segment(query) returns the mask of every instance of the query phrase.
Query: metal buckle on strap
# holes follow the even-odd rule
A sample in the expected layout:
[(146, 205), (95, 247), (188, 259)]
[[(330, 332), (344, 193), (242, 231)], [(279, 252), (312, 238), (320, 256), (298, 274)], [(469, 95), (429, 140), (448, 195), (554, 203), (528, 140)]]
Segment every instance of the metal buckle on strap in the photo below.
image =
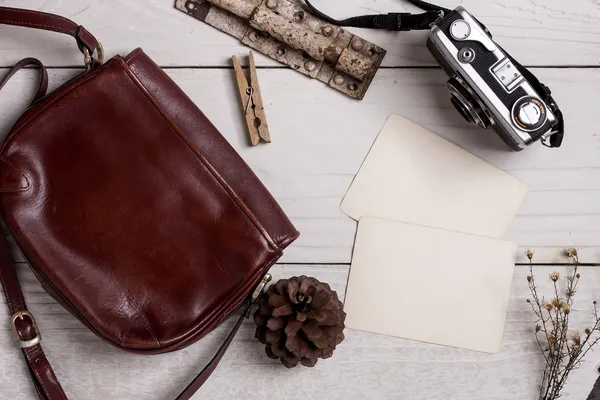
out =
[(94, 59), (93, 55), (87, 47), (83, 46), (82, 45), (82, 49), (84, 56), (84, 62), (87, 68), (90, 69), (93, 65), (93, 64), (95, 60), (99, 65), (103, 64), (104, 58), (104, 53), (102, 44), (98, 42), (98, 45), (95, 51), (97, 57), (98, 58)]
[[(32, 314), (27, 311), (19, 311), (12, 315), (11, 320), (13, 331), (15, 337), (18, 342), (20, 348), (29, 348), (39, 344), (41, 340), (41, 336), (36, 322)], [(24, 316), (25, 317), (29, 318), (35, 331), (36, 336), (30, 340), (22, 340), (18, 332), (16, 325), (16, 320), (24, 320)]]

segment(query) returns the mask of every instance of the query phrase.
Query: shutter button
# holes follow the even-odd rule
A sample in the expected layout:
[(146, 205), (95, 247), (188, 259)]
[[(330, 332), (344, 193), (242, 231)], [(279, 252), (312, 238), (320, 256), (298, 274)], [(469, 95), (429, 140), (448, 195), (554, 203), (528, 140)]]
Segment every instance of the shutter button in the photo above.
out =
[(455, 40), (461, 41), (467, 39), (471, 32), (471, 28), (468, 22), (464, 20), (457, 20), (451, 25), (450, 32), (452, 36)]

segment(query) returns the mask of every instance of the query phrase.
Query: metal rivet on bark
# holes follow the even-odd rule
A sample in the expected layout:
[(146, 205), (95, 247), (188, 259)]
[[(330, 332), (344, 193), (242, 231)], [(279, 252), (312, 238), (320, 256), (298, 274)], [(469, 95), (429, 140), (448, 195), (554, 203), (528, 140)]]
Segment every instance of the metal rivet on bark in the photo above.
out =
[(336, 75), (334, 78), (334, 83), (338, 85), (340, 85), (344, 84), (345, 80), (345, 78), (341, 75)]
[(324, 36), (329, 37), (333, 34), (334, 29), (330, 26), (326, 26), (322, 28), (322, 32)]
[(275, 0), (267, 0), (266, 5), (268, 8), (272, 9), (276, 7), (277, 5), (277, 1)]
[(316, 66), (316, 63), (314, 61), (310, 61), (310, 60), (306, 62), (305, 65), (306, 70), (310, 71), (308, 72), (315, 70)]
[(352, 49), (356, 51), (359, 51), (363, 49), (364, 45), (363, 41), (359, 39), (355, 39), (352, 43)]
[(248, 37), (251, 41), (255, 41), (257, 40), (259, 36), (257, 32), (251, 32)]

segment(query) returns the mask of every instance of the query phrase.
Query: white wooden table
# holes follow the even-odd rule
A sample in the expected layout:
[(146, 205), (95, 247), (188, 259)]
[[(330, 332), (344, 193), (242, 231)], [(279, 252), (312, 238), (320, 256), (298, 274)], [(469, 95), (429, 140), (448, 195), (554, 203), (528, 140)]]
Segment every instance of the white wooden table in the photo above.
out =
[[(600, 273), (592, 265), (600, 262), (600, 102), (600, 3), (596, 0), (571, 0), (437, 1), (448, 8), (461, 4), (480, 18), (503, 46), (551, 87), (566, 116), (567, 129), (564, 147), (555, 151), (536, 145), (520, 153), (507, 152), (493, 132), (480, 130), (465, 123), (449, 103), (445, 76), (424, 47), (426, 32), (396, 33), (360, 31), (360, 35), (386, 48), (389, 52), (364, 101), (357, 102), (257, 54), (260, 81), (273, 140), (272, 144), (249, 149), (229, 58), (249, 52), (238, 41), (174, 9), (172, 0), (0, 0), (0, 5), (35, 9), (64, 15), (87, 27), (103, 44), (107, 55), (125, 54), (140, 45), (204, 111), (270, 189), (302, 234), (274, 270), (275, 279), (300, 274), (312, 275), (330, 283), (339, 293), (344, 294), (356, 224), (339, 212), (339, 203), (389, 113), (403, 114), (527, 183), (530, 191), (506, 237), (523, 248), (536, 248), (536, 262), (551, 264), (565, 261), (560, 250), (568, 246), (578, 247), (585, 266), (576, 317), (583, 324), (600, 289)], [(497, 355), (488, 355), (348, 330), (347, 337), (332, 359), (319, 362), (316, 368), (288, 370), (265, 356), (262, 346), (253, 337), (253, 322), (247, 322), (216, 372), (195, 399), (460, 399), (535, 400), (538, 371), (542, 366), (532, 333), (533, 319), (527, 303), (526, 267), (517, 265), (502, 351)], [(28, 302), (44, 334), (45, 350), (66, 390), (73, 399), (167, 399), (175, 397), (214, 352), (230, 324), (226, 324), (194, 346), (171, 354), (150, 357), (124, 354), (99, 340), (44, 293), (15, 249)], [(70, 37), (23, 28), (0, 26), (0, 75), (21, 58), (34, 55), (50, 66), (51, 88), (78, 73), (82, 60)], [(8, 322), (0, 323), (0, 399), (35, 399), (19, 350), (14, 346)], [(0, 131), (4, 135), (32, 97), (35, 75), (29, 70), (15, 77), (0, 94)], [(314, 0), (324, 11), (341, 16), (417, 9), (398, 0)], [(563, 396), (567, 400), (585, 399), (597, 375), (600, 353), (594, 353), (572, 376)], [(562, 267), (538, 266), (540, 276)], [(8, 321), (5, 305), (1, 304), (0, 317)]]

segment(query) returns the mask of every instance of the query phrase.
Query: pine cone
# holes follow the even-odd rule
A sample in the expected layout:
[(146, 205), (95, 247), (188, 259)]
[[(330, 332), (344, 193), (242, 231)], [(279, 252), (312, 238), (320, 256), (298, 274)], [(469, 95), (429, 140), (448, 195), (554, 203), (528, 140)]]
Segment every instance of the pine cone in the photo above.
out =
[(257, 325), (256, 337), (261, 343), (266, 344), (266, 354), (273, 359), (280, 359), (283, 364), (289, 368), (295, 367), (299, 362), (304, 366), (313, 367), (320, 357), (324, 359), (331, 357), (336, 346), (342, 342), (344, 338), (343, 332), (346, 315), (343, 311), (343, 304), (339, 299), (336, 292), (332, 290), (328, 284), (319, 282), (317, 279), (303, 276), (280, 280), (271, 286), (259, 301), (259, 307), (255, 313), (254, 318)]

